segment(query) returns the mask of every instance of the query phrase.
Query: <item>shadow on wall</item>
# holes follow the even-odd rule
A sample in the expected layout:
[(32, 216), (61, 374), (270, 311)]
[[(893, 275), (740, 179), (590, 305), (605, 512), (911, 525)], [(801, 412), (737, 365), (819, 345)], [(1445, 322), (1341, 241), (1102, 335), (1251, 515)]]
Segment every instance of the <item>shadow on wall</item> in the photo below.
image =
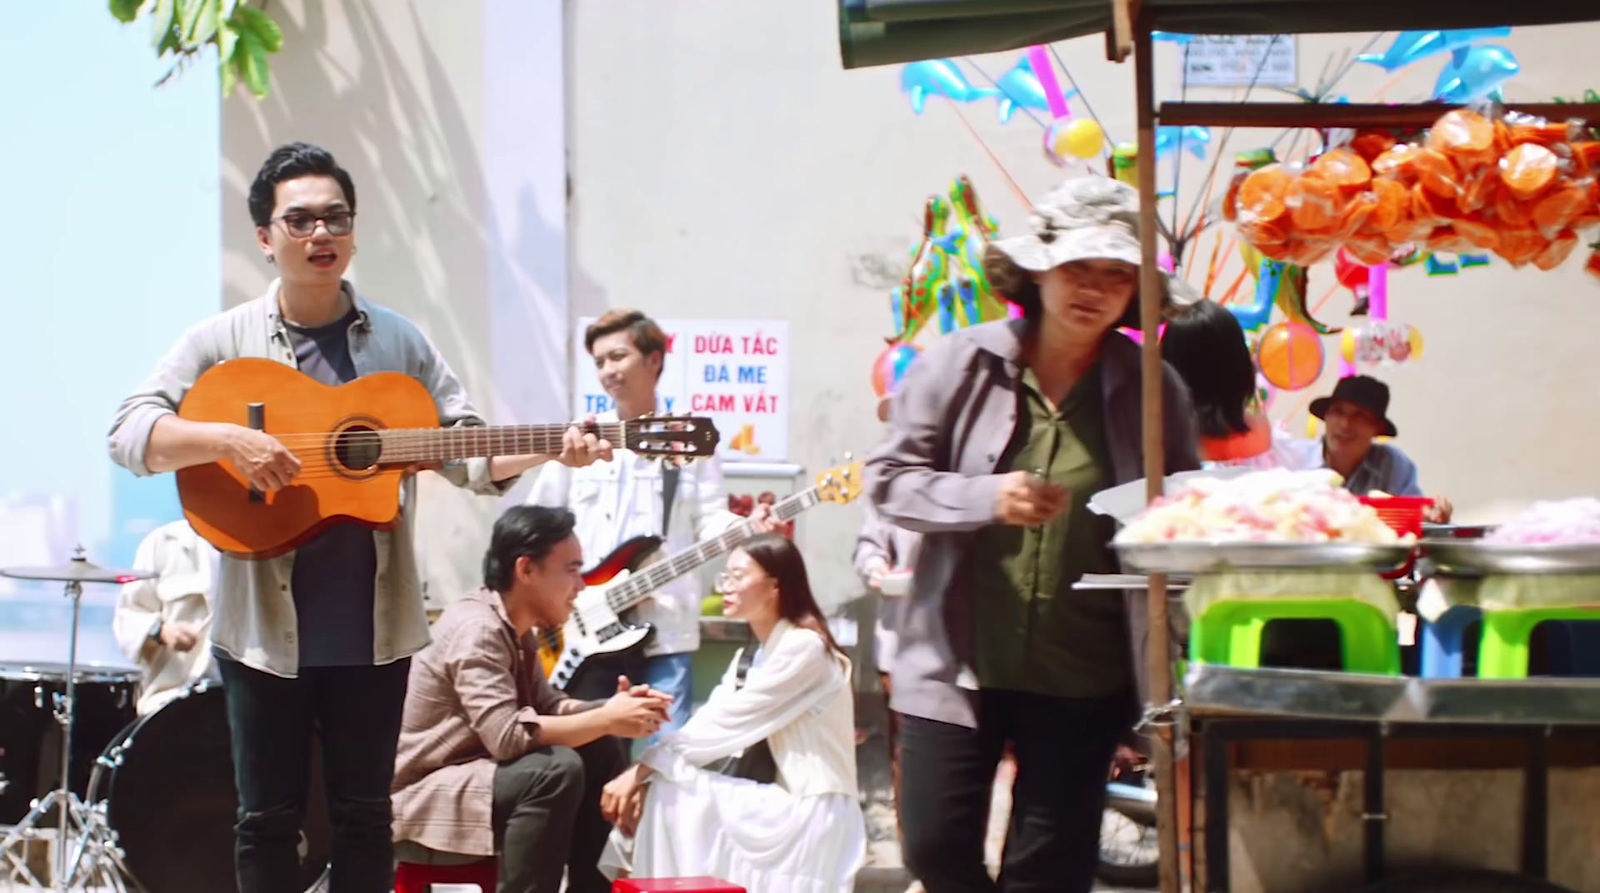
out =
[[(532, 191), (516, 196), (512, 238), (502, 233), (488, 201), (482, 142), (485, 95), (481, 3), (451, 8), (285, 0), (276, 7), (286, 50), (274, 59), (272, 93), (260, 102), (242, 92), (225, 101), (223, 117), (224, 300), (231, 307), (260, 295), (274, 272), (260, 257), (244, 200), (257, 166), (275, 146), (298, 139), (317, 143), (331, 150), (351, 172), (358, 194), (357, 258), (350, 275), (363, 294), (412, 318), (429, 336), (464, 382), (480, 411), (500, 423), (558, 421), (517, 417), (525, 407), (568, 406), (565, 393), (549, 396), (564, 381), (567, 320), (536, 294), (564, 294), (565, 261), (559, 223), (544, 220)], [(419, 485), (418, 553), (426, 591), (436, 605), (478, 584), (479, 565), (488, 530), (505, 500), (472, 496), (424, 473)], [(517, 296), (492, 304), (494, 293)]]

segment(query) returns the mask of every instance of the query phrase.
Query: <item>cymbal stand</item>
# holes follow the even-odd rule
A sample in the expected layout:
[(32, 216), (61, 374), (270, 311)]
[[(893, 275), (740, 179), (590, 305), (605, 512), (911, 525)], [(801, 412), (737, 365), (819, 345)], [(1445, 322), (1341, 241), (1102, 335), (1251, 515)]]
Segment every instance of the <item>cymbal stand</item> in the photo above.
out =
[[(54, 890), (60, 893), (86, 889), (92, 884), (118, 891), (138, 890), (124, 864), (114, 831), (109, 827), (103, 806), (98, 808), (85, 804), (70, 788), (70, 764), (73, 720), (75, 716), (75, 675), (77, 639), (83, 584), (75, 580), (66, 582), (64, 594), (72, 599), (72, 616), (65, 694), (52, 693), (52, 713), (62, 731), (60, 786), (35, 802), (29, 813), (0, 840), (0, 879), (18, 879), (36, 891)], [(26, 843), (46, 836), (37, 825), (53, 811), (57, 812), (54, 882), (50, 887), (42, 883), (28, 866)]]

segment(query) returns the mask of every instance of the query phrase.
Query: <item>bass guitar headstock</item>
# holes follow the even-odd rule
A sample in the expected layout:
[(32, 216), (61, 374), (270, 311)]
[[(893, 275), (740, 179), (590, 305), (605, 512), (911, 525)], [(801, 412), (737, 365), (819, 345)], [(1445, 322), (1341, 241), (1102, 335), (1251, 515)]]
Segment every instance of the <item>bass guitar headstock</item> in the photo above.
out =
[(821, 501), (843, 504), (851, 502), (860, 495), (864, 476), (864, 463), (858, 461), (827, 469), (816, 476), (814, 485)]

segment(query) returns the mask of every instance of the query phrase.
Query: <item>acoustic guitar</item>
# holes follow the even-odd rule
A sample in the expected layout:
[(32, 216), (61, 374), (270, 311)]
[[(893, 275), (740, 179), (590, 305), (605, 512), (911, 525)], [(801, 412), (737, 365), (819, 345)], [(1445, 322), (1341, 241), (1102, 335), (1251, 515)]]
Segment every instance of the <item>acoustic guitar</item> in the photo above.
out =
[[(269, 492), (257, 491), (230, 463), (214, 462), (178, 470), (177, 486), (184, 513), (196, 531), (220, 550), (246, 559), (264, 559), (288, 553), (334, 522), (348, 519), (379, 530), (392, 527), (399, 517), (402, 477), (451, 460), (559, 452), (568, 424), (440, 427), (437, 407), (429, 391), (412, 376), (391, 372), (375, 373), (339, 386), (324, 385), (288, 365), (261, 358), (239, 358), (206, 369), (184, 397), (177, 415), (190, 421), (234, 423), (270, 433), (301, 460), (300, 471), (288, 487)], [(681, 461), (713, 454), (720, 438), (711, 420), (702, 417), (668, 416), (595, 424), (589, 429), (615, 446)]]
[[(661, 586), (737, 548), (755, 535), (749, 520), (736, 523), (723, 533), (659, 560), (660, 537), (640, 536), (625, 542), (583, 576), (587, 587), (578, 597), (564, 629), (539, 632), (540, 666), (555, 687), (574, 693), (585, 691), (586, 661), (592, 656), (625, 654), (643, 647), (653, 629), (647, 624), (633, 625), (621, 619), (620, 614), (642, 602)], [(776, 502), (771, 509), (774, 521), (788, 521), (811, 507), (825, 502), (845, 504), (854, 500), (861, 491), (863, 464), (859, 462), (832, 468), (817, 475), (814, 485)], [(614, 680), (604, 680), (614, 693)], [(603, 693), (604, 685), (593, 690)]]

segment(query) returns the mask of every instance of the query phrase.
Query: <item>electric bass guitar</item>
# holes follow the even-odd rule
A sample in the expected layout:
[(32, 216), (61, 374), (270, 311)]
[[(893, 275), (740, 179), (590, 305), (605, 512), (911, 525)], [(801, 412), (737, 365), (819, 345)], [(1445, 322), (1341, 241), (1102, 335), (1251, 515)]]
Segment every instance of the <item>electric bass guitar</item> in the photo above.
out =
[[(632, 625), (619, 615), (643, 601), (661, 586), (730, 552), (756, 535), (749, 521), (738, 522), (723, 533), (658, 561), (651, 561), (662, 543), (657, 536), (636, 537), (621, 545), (583, 577), (588, 587), (579, 595), (564, 629), (540, 632), (539, 649), (541, 666), (554, 686), (570, 691), (581, 691), (587, 659), (594, 656), (625, 654), (643, 647), (652, 630), (649, 624)], [(790, 520), (807, 509), (824, 502), (846, 504), (860, 494), (863, 465), (859, 462), (832, 468), (818, 475), (813, 486), (774, 503), (771, 516), (779, 522)]]
[[(326, 386), (288, 365), (261, 358), (240, 358), (217, 364), (200, 375), (179, 406), (178, 416), (191, 421), (234, 423), (270, 433), (301, 460), (300, 470), (288, 487), (269, 492), (257, 491), (230, 463), (214, 462), (178, 470), (177, 486), (185, 516), (197, 532), (218, 549), (247, 559), (265, 559), (291, 551), (337, 520), (352, 520), (373, 528), (392, 528), (400, 513), (400, 485), (404, 476), (451, 460), (559, 452), (568, 424), (439, 427), (438, 409), (429, 391), (412, 376), (393, 372), (372, 373), (340, 386)], [(651, 417), (589, 426), (602, 439), (644, 455), (660, 455), (682, 460), (714, 454), (720, 436), (709, 418)]]

